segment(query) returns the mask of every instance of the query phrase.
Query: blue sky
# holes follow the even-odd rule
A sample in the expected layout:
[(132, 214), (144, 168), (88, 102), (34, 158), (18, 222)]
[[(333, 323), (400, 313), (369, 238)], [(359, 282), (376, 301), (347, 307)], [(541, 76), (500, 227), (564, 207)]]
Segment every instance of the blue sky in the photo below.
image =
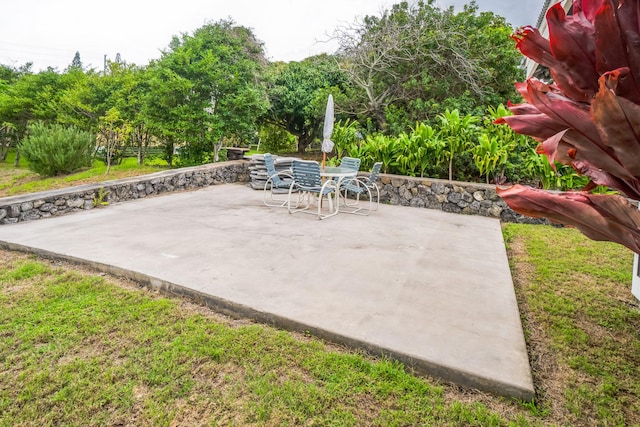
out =
[[(173, 35), (193, 31), (206, 23), (230, 17), (238, 24), (252, 28), (257, 37), (264, 42), (269, 59), (286, 61), (299, 60), (323, 52), (334, 52), (337, 46), (326, 40), (336, 26), (352, 22), (358, 17), (375, 14), (397, 2), (384, 0), (183, 0), (179, 1), (157, 0), (112, 0), (108, 2), (97, 2), (90, 0), (0, 0), (2, 15), (0, 22), (0, 63), (15, 66), (32, 61), (35, 71), (51, 66), (61, 70), (70, 64), (75, 52), (79, 51), (84, 65), (101, 69), (104, 56), (113, 60), (118, 52), (123, 60), (141, 65), (160, 56), (160, 51), (168, 45)], [(515, 26), (535, 24), (544, 0), (477, 0), (479, 7), (503, 16)], [(467, 2), (460, 0), (436, 0), (442, 7), (453, 6), (460, 9)]]

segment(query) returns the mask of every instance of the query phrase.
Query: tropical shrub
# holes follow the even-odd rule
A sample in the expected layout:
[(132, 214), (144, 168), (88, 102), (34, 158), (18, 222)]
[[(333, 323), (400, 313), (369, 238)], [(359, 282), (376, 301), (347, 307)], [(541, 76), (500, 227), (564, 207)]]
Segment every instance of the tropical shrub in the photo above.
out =
[(490, 176), (500, 169), (502, 169), (500, 176), (504, 176), (504, 167), (506, 166), (510, 152), (516, 146), (510, 141), (506, 141), (494, 136), (490, 136), (485, 132), (480, 135), (478, 139), (478, 145), (473, 149), (474, 155), (474, 162), (481, 175), (485, 175), (487, 185), (490, 180)]
[(91, 165), (96, 138), (93, 134), (79, 130), (74, 127), (65, 127), (59, 124), (47, 125), (36, 123), (28, 126), (28, 136), (19, 143), (19, 150), (28, 162), (29, 169), (43, 176), (52, 176), (70, 173)]
[(445, 161), (445, 142), (439, 136), (434, 128), (424, 123), (418, 123), (415, 127), (409, 134), (403, 133), (398, 136), (398, 145), (401, 150), (397, 157), (398, 164), (397, 168), (399, 173), (403, 175), (424, 177), (425, 176), (439, 176), (443, 170), (442, 166)]
[(272, 124), (263, 124), (259, 130), (259, 136), (261, 143), (261, 149), (263, 152), (278, 153), (282, 153), (291, 152), (296, 150), (296, 138), (286, 130), (279, 126)]
[(574, 225), (591, 239), (615, 241), (640, 254), (640, 211), (621, 195), (594, 194), (590, 191), (600, 184), (633, 199), (640, 200), (640, 47), (640, 0), (573, 0), (573, 15), (567, 16), (560, 3), (551, 7), (546, 16), (551, 39), (544, 39), (538, 30), (531, 27), (520, 28), (514, 36), (518, 48), (522, 53), (550, 70), (554, 85), (532, 79), (515, 86), (527, 102), (509, 107), (515, 115), (498, 119), (519, 133), (531, 136), (539, 142), (538, 151), (545, 154), (553, 167), (556, 161), (569, 166), (590, 179), (583, 191), (555, 193), (518, 185), (497, 190), (503, 198), (514, 210), (529, 216), (544, 217), (556, 222)]
[[(519, 135), (507, 126), (493, 124), (498, 119), (512, 114), (504, 105), (500, 105), (496, 108), (488, 107), (486, 115), (482, 118), (482, 126), (478, 140), (478, 145), (473, 149), (474, 155), (474, 162), (480, 173), (485, 175), (487, 183), (492, 176), (495, 183), (526, 181), (532, 183), (539, 183), (546, 189), (545, 183), (551, 183), (554, 177), (547, 179), (545, 166), (546, 160), (532, 149), (535, 143), (530, 137)], [(554, 174), (553, 170), (547, 168)]]
[(439, 123), (438, 132), (439, 136), (444, 142), (444, 151), (448, 164), (448, 174), (449, 180), (453, 180), (453, 173), (454, 159), (466, 151), (471, 147), (479, 129), (476, 125), (478, 118), (474, 116), (468, 115), (462, 116), (458, 110), (455, 109), (451, 111), (447, 110), (444, 113), (437, 116)]
[[(362, 146), (363, 137), (358, 122), (348, 119), (346, 120), (335, 123), (331, 137), (331, 139), (334, 143), (334, 150), (338, 158), (346, 156), (362, 158), (362, 153), (360, 153), (360, 146)], [(356, 152), (361, 155), (351, 155)]]
[(394, 137), (390, 137), (377, 133), (366, 136), (365, 143), (368, 147), (368, 152), (372, 158), (383, 162), (382, 171), (385, 173), (395, 173), (396, 169), (399, 164), (397, 159), (400, 146), (398, 139)]

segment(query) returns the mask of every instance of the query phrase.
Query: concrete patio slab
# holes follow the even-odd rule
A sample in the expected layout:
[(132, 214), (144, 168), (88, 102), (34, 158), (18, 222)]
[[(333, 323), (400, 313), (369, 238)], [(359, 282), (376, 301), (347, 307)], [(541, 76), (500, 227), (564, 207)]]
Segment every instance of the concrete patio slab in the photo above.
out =
[(367, 217), (343, 214), (321, 221), (310, 215), (288, 213), (286, 209), (264, 207), (261, 193), (239, 184), (230, 184), (145, 199), (44, 220), (0, 226), (0, 246), (89, 264), (98, 269), (124, 275), (169, 292), (186, 295), (227, 314), (248, 317), (288, 329), (307, 331), (327, 340), (361, 348), (402, 361), (411, 369), (466, 386), (507, 396), (526, 399), (534, 398), (534, 390), (520, 318), (499, 221), (483, 217), (457, 215), (431, 210), (384, 205)]

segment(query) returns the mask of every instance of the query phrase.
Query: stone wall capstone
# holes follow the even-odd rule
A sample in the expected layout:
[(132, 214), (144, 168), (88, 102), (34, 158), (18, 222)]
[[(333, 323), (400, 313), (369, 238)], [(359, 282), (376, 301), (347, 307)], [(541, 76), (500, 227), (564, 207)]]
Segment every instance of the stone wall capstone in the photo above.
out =
[(224, 162), (160, 172), (147, 175), (61, 189), (4, 198), (0, 198), (0, 224), (8, 224), (45, 218), (88, 209), (109, 204), (172, 192), (190, 190), (208, 186), (228, 183), (249, 182), (248, 162), (241, 160)]

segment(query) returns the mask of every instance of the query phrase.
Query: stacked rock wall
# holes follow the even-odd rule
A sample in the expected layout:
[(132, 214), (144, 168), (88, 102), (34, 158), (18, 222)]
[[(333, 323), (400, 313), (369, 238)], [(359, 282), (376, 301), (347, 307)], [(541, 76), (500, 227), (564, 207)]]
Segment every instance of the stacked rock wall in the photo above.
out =
[[(195, 189), (218, 184), (244, 182), (250, 184), (250, 162), (239, 160), (160, 172), (148, 175), (18, 196), (4, 198), (0, 198), (0, 224), (6, 224), (39, 219), (79, 211), (123, 201), (132, 200), (165, 193)], [(378, 183), (380, 190), (380, 202), (388, 204), (440, 210), (453, 213), (488, 216), (507, 222), (534, 223), (549, 223), (544, 219), (536, 219), (520, 215), (511, 210), (495, 191), (495, 186), (490, 185), (423, 178), (406, 177), (382, 174)], [(252, 186), (260, 191), (263, 185)]]
[(537, 219), (517, 214), (496, 194), (495, 185), (451, 181), (445, 180), (388, 175), (380, 174), (380, 180), (377, 184), (380, 189), (380, 203), (441, 210), (446, 212), (462, 214), (478, 215), (496, 218), (506, 222), (512, 222), (536, 224), (548, 224), (547, 219)]
[(5, 224), (40, 219), (82, 210), (86, 210), (112, 203), (127, 201), (170, 192), (189, 190), (219, 184), (241, 182), (248, 182), (247, 161), (229, 161), (221, 163), (164, 171), (148, 175), (55, 190), (4, 198), (0, 198), (0, 224)]

